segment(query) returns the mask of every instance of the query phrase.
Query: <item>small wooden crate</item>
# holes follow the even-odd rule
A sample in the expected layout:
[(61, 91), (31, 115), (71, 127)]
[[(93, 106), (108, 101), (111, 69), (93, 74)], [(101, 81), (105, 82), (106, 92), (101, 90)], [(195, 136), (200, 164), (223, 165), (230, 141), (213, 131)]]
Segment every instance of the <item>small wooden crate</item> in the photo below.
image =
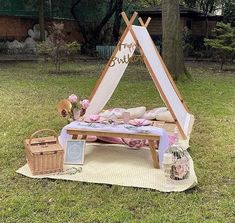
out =
[[(26, 159), (33, 175), (46, 174), (55, 172), (59, 172), (63, 170), (64, 155), (64, 151), (62, 147), (60, 145), (58, 141), (58, 137), (55, 131), (47, 129), (43, 129), (45, 130), (40, 130), (32, 134), (30, 138), (25, 140), (24, 145), (25, 143), (25, 147)], [(53, 134), (53, 136), (40, 138), (33, 138), (38, 134), (43, 132), (49, 132)]]

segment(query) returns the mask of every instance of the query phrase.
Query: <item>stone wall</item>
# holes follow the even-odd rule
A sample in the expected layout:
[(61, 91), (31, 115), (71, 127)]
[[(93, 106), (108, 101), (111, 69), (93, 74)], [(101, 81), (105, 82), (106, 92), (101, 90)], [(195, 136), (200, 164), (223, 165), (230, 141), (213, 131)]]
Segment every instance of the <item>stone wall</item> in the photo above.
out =
[[(23, 41), (29, 36), (28, 34), (28, 30), (33, 28), (34, 25), (38, 23), (38, 19), (34, 18), (15, 17), (11, 16), (0, 16), (0, 41), (8, 40), (12, 41), (14, 40)], [(59, 22), (63, 22), (64, 24), (64, 31), (66, 35), (66, 39), (70, 42), (75, 41), (81, 42), (82, 41), (82, 37), (78, 29), (75, 21), (69, 20), (49, 20), (51, 21), (46, 21), (46, 24), (45, 29), (48, 30), (48, 27), (51, 25), (52, 21)]]

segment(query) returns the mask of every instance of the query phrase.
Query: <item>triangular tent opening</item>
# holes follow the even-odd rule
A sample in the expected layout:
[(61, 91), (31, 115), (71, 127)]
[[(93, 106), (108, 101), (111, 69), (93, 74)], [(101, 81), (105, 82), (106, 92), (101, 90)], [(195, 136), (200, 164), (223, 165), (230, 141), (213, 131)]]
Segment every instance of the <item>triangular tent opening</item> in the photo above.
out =
[(104, 69), (90, 97), (90, 105), (87, 110), (85, 115), (97, 114), (102, 111), (102, 110), (112, 95), (125, 71), (128, 65), (128, 60), (132, 57), (138, 45), (145, 64), (159, 93), (168, 109), (173, 117), (183, 139), (186, 139), (190, 133), (193, 119), (193, 116), (189, 113), (188, 109), (179, 92), (160, 55), (147, 30), (147, 27), (150, 21), (149, 17), (145, 25), (140, 17), (139, 20), (141, 26), (132, 25), (138, 14), (135, 12), (129, 22), (129, 20), (124, 12), (122, 14), (123, 18), (127, 25), (127, 27), (124, 32), (110, 59)]

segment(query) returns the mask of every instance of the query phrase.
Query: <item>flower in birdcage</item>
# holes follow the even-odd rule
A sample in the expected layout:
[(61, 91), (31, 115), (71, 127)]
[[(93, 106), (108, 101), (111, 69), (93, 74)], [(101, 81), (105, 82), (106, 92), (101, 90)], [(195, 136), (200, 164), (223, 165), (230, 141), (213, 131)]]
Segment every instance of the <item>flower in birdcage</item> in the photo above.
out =
[(187, 174), (189, 172), (189, 168), (188, 161), (186, 157), (182, 157), (182, 158), (177, 160), (173, 166), (174, 166), (173, 170), (174, 176), (175, 177), (179, 179), (184, 179), (184, 178)]

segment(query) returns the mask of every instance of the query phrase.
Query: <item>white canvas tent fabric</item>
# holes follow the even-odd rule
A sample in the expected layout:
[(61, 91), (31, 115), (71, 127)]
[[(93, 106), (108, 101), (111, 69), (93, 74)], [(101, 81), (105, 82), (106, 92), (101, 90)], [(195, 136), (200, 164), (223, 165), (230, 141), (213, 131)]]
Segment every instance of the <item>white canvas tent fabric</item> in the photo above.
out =
[[(132, 32), (129, 30), (120, 45), (120, 49), (113, 58), (119, 58), (119, 60), (128, 54), (131, 58), (136, 48), (137, 47), (132, 48), (124, 47), (122, 46), (128, 45), (135, 44), (139, 46), (141, 50), (143, 55), (146, 57), (145, 64), (147, 60), (149, 70), (156, 86), (163, 100), (170, 111), (172, 115), (176, 120), (181, 133), (183, 133), (183, 138), (185, 138), (189, 135), (190, 129), (189, 130), (191, 115), (187, 111), (185, 107), (180, 99), (171, 82), (168, 77), (167, 72), (162, 62), (159, 54), (156, 49), (152, 40), (146, 28), (147, 27), (131, 25)], [(98, 86), (91, 100), (90, 105), (86, 112), (86, 116), (93, 114), (98, 114), (104, 107), (112, 95), (125, 71), (129, 63), (118, 63), (116, 59), (115, 66), (109, 66), (106, 72)]]
[[(86, 112), (86, 115), (96, 114), (100, 112), (104, 107), (108, 101), (111, 97), (117, 86), (126, 69), (128, 65), (128, 63), (118, 63), (116, 60), (115, 66), (109, 66), (109, 67), (96, 92), (92, 99), (88, 108)], [(135, 42), (130, 32), (131, 31), (129, 31), (122, 42), (120, 49), (115, 56), (117, 58), (122, 58), (127, 55), (131, 58), (134, 52), (136, 47), (131, 48), (125, 47), (123, 46), (132, 44), (135, 43)]]

